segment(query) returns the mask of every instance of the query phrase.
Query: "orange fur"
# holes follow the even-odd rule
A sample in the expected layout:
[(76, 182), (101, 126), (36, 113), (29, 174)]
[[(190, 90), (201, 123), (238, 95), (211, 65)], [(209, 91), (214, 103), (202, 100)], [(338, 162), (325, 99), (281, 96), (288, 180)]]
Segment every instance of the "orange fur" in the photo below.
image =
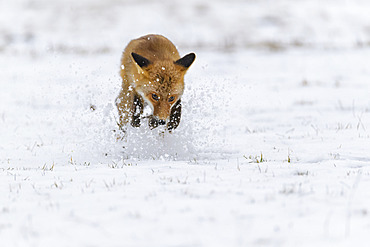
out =
[[(149, 104), (153, 110), (150, 123), (152, 128), (156, 127), (159, 121), (160, 124), (167, 124), (168, 129), (176, 128), (180, 120), (181, 110), (181, 99), (184, 89), (184, 76), (188, 68), (196, 57), (193, 53), (181, 58), (175, 46), (166, 37), (159, 35), (146, 35), (130, 42), (125, 49), (122, 57), (120, 74), (122, 78), (122, 87), (116, 102), (119, 115), (119, 125), (124, 131), (129, 121), (135, 127), (139, 126), (144, 104)], [(174, 108), (178, 109), (177, 113)], [(154, 93), (157, 97), (153, 96)]]

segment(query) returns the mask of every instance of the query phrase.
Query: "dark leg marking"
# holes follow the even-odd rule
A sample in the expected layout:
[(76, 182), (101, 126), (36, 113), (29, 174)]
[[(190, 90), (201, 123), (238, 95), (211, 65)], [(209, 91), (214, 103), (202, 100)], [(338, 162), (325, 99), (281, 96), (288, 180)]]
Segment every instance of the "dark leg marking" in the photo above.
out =
[(170, 131), (177, 128), (180, 122), (181, 118), (181, 100), (178, 100), (174, 106), (172, 107), (170, 116), (170, 120), (167, 126), (168, 130)]
[(132, 116), (131, 125), (134, 127), (140, 127), (140, 121), (141, 121), (140, 117), (143, 112), (143, 104), (140, 99), (139, 96), (135, 94), (134, 96), (133, 105), (132, 110), (131, 108)]

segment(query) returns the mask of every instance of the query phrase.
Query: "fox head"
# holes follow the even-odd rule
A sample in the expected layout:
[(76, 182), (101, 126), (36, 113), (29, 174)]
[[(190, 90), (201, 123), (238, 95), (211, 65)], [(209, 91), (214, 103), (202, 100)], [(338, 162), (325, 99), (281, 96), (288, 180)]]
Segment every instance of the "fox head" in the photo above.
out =
[(184, 90), (184, 76), (186, 72), (195, 59), (195, 54), (191, 53), (175, 61), (165, 60), (159, 60), (151, 61), (140, 55), (135, 53), (131, 53), (132, 57), (138, 71), (138, 73), (134, 75), (135, 91), (140, 94), (145, 101), (153, 109), (153, 116), (158, 122), (160, 124), (164, 125), (169, 120), (172, 107), (180, 100)]

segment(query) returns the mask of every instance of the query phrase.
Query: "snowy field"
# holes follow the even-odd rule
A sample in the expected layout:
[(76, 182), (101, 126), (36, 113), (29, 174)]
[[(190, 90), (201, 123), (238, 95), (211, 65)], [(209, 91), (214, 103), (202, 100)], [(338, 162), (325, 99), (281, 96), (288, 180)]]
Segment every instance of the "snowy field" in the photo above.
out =
[[(227, 1), (215, 0), (122, 1), (114, 0), (98, 1), (0, 0), (0, 247), (101, 247), (150, 247), (333, 246), (370, 246), (370, 0), (295, 0)], [(139, 129), (130, 129), (127, 141), (116, 141), (116, 110), (114, 104), (121, 82), (118, 74), (121, 54), (129, 40), (150, 33), (163, 34), (176, 44), (181, 55), (194, 51), (198, 56), (185, 78), (182, 122), (173, 134), (162, 135), (143, 126)]]

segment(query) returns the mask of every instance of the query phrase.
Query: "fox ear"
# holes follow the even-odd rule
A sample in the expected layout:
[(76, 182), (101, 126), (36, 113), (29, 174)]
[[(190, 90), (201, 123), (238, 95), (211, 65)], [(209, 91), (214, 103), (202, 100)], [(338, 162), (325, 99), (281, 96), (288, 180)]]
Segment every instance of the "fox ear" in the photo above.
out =
[(188, 69), (191, 65), (195, 59), (195, 57), (196, 57), (194, 53), (189, 53), (191, 54), (188, 54), (176, 61), (174, 63), (183, 67), (186, 69)]
[(135, 62), (142, 68), (146, 67), (150, 64), (152, 63), (149, 60), (142, 56), (132, 52), (131, 54)]

